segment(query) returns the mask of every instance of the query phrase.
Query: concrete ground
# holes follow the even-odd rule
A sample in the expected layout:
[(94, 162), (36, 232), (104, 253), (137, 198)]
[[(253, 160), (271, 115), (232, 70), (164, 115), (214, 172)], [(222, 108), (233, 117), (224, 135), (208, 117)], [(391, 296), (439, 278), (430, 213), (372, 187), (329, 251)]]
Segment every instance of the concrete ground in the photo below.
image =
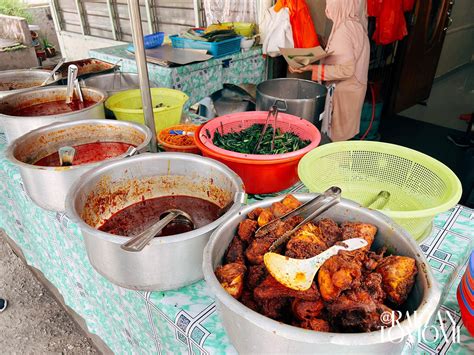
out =
[(9, 303), (8, 307), (0, 316), (0, 346), (2, 354), (34, 354), (56, 353), (69, 354), (99, 354), (89, 338), (85, 337), (80, 328), (57, 302), (49, 292), (37, 279), (31, 271), (12, 250), (6, 241), (4, 232), (0, 230), (0, 297), (7, 299)]

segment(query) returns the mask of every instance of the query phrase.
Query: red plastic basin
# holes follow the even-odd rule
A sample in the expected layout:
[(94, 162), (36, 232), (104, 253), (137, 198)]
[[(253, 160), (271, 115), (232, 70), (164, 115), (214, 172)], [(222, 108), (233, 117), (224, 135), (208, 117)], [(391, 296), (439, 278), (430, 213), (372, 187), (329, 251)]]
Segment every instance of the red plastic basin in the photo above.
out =
[[(264, 155), (242, 154), (221, 149), (212, 144), (212, 139), (215, 131), (223, 129), (225, 134), (232, 131), (239, 131), (256, 123), (263, 124), (269, 112), (244, 112), (218, 117), (201, 126), (196, 132), (195, 137), (196, 144), (204, 156), (220, 161), (237, 173), (243, 180), (246, 192), (252, 194), (262, 194), (278, 192), (290, 187), (299, 180), (297, 170), (300, 159), (307, 153), (319, 145), (321, 137), (319, 130), (311, 123), (296, 116), (280, 113), (278, 117), (278, 126), (283, 132), (292, 131), (303, 139), (312, 141), (307, 147), (295, 152), (276, 155)], [(207, 132), (211, 133), (211, 138), (207, 137)]]

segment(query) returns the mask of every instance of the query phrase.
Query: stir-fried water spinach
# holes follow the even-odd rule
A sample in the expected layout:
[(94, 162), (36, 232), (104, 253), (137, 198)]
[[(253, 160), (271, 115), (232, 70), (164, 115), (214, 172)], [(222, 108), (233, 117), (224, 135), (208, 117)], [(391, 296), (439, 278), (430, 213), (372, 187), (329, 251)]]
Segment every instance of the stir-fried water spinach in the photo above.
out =
[(273, 127), (269, 125), (262, 139), (259, 149), (254, 153), (253, 151), (257, 144), (261, 132), (263, 128), (263, 124), (255, 124), (239, 132), (233, 132), (222, 135), (218, 128), (215, 133), (213, 138), (213, 142), (217, 147), (231, 151), (246, 154), (262, 154), (268, 155), (277, 154), (283, 154), (299, 150), (305, 147), (311, 143), (309, 140), (302, 140), (295, 134), (291, 132), (286, 132), (284, 133), (278, 128), (275, 133), (274, 148), (272, 151), (271, 146), (273, 131)]

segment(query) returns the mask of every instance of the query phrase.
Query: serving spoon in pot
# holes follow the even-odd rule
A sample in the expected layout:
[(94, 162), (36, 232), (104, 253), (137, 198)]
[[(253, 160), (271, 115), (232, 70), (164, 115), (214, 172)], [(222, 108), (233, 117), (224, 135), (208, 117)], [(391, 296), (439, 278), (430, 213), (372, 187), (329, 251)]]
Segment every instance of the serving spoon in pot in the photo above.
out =
[(295, 290), (304, 291), (309, 289), (318, 270), (330, 257), (337, 255), (339, 251), (353, 251), (368, 245), (367, 241), (361, 238), (353, 238), (341, 242), (345, 245), (335, 245), (321, 253), (311, 258), (305, 259), (296, 259), (287, 257), (276, 253), (271, 252), (264, 254), (264, 262), (267, 269), (272, 276), (280, 283), (287, 287)]
[(185, 212), (177, 209), (171, 209), (164, 212), (160, 215), (160, 220), (144, 231), (131, 238), (126, 242), (121, 245), (121, 249), (132, 252), (138, 252), (144, 249), (153, 239), (158, 234), (164, 229), (173, 223), (174, 230), (180, 231), (177, 234), (193, 230), (195, 226), (191, 216)]

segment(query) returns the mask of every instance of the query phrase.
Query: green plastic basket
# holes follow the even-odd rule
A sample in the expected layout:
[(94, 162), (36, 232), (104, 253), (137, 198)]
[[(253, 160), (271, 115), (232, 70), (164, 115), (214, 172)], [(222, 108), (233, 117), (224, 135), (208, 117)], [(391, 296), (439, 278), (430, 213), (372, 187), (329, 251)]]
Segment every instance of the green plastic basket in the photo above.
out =
[(301, 180), (311, 192), (321, 192), (332, 186), (339, 186), (342, 190), (342, 196), (355, 201), (367, 207), (381, 191), (388, 191), (391, 195), (385, 206), (379, 211), (390, 217), (403, 227), (419, 242), (430, 234), (434, 217), (438, 214), (454, 207), (461, 197), (462, 189), (459, 179), (449, 168), (440, 162), (420, 152), (397, 145), (377, 142), (351, 141), (328, 144), (318, 147), (303, 157), (299, 164), (298, 173)]
[[(180, 91), (167, 88), (152, 88), (151, 93), (156, 132), (180, 123), (183, 107), (188, 99), (187, 95)], [(141, 91), (137, 89), (135, 90), (127, 90), (113, 95), (107, 99), (105, 106), (114, 113), (117, 120), (130, 121), (143, 124), (145, 123), (142, 106)], [(166, 107), (156, 107), (162, 104)]]

